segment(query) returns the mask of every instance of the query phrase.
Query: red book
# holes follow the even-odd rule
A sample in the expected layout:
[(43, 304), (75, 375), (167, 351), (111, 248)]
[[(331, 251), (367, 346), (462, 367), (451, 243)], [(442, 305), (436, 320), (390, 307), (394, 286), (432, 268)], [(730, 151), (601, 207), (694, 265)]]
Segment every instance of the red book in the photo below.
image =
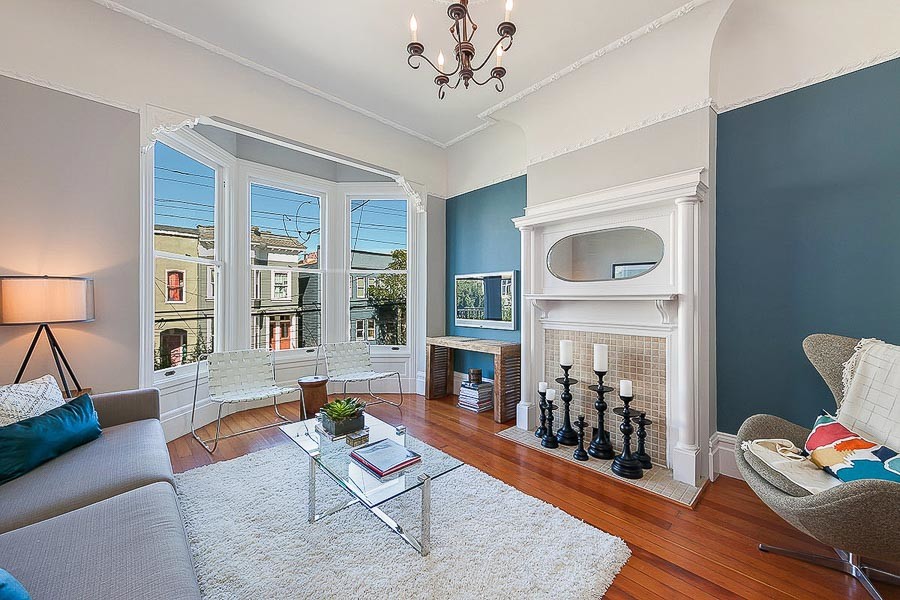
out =
[(383, 477), (393, 474), (421, 461), (421, 456), (392, 440), (386, 439), (367, 444), (352, 451), (349, 456), (379, 477)]

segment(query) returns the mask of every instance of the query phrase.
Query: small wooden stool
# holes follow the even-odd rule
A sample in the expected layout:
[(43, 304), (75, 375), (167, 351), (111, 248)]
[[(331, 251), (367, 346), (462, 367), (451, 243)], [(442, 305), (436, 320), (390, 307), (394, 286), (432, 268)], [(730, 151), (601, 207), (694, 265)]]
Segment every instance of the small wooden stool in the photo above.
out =
[(311, 412), (314, 416), (328, 401), (327, 385), (329, 378), (323, 375), (316, 375), (302, 377), (297, 380), (300, 387), (301, 402), (304, 412), (303, 419), (312, 418), (307, 411)]

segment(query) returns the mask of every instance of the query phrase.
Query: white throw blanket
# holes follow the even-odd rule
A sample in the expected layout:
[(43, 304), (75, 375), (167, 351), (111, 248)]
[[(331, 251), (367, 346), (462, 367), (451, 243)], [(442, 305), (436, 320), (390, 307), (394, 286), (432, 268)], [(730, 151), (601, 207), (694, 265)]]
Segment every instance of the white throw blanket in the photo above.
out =
[(769, 466), (795, 484), (807, 490), (813, 494), (840, 485), (841, 481), (820, 469), (806, 457), (801, 455), (800, 449), (796, 448), (791, 441), (784, 439), (763, 439), (742, 443), (742, 449), (752, 453)]
[(867, 439), (895, 450), (900, 450), (900, 347), (875, 339), (863, 339), (859, 343), (853, 356), (843, 367), (844, 398), (837, 415), (837, 421), (847, 428)]

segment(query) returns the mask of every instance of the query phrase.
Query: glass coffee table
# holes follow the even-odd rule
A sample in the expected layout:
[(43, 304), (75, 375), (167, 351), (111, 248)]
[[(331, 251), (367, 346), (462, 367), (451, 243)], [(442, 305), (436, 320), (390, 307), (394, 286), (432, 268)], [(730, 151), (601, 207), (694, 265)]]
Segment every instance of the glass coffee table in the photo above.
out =
[[(312, 523), (356, 504), (364, 506), (423, 556), (427, 556), (430, 548), (430, 525), (431, 481), (461, 467), (462, 462), (431, 448), (407, 434), (404, 426), (396, 427), (366, 413), (365, 422), (369, 430), (369, 443), (390, 439), (422, 455), (420, 462), (392, 476), (380, 478), (351, 458), (350, 453), (354, 448), (350, 447), (343, 438), (330, 439), (316, 431), (316, 418), (280, 426), (281, 430), (307, 454), (309, 462), (309, 490), (308, 521)], [(421, 531), (418, 539), (378, 507), (385, 502), (417, 489), (421, 492)], [(316, 475), (317, 467), (352, 497), (346, 502), (320, 512), (316, 508)]]

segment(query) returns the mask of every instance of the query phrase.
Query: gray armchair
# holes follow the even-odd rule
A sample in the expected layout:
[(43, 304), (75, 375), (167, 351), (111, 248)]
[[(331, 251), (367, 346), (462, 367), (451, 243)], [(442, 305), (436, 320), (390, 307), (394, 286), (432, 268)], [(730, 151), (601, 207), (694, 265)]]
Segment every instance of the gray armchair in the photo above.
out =
[[(864, 556), (874, 560), (891, 562), (900, 561), (900, 484), (878, 480), (853, 481), (812, 495), (772, 469), (752, 454), (740, 449), (744, 441), (766, 438), (785, 438), (802, 448), (811, 430), (772, 415), (754, 415), (745, 421), (738, 432), (735, 450), (737, 466), (744, 479), (764, 503), (790, 524), (819, 541), (834, 548), (838, 557), (822, 556), (760, 544), (759, 549), (839, 570), (856, 578), (876, 600), (882, 599), (870, 580), (880, 580), (900, 585), (900, 576), (864, 564), (859, 558)], [(852, 355), (859, 340), (835, 335), (815, 334), (806, 338), (803, 343), (805, 353), (831, 390), (838, 406), (843, 401), (842, 366)]]

